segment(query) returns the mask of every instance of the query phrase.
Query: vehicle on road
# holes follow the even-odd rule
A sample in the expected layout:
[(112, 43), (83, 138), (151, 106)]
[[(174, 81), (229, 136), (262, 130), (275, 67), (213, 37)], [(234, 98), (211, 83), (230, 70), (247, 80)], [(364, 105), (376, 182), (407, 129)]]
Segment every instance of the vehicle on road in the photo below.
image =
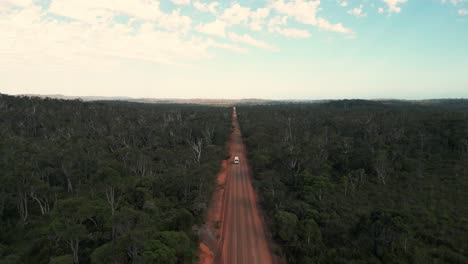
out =
[(234, 164), (239, 164), (240, 160), (239, 162), (239, 158), (240, 157), (236, 156), (234, 158)]

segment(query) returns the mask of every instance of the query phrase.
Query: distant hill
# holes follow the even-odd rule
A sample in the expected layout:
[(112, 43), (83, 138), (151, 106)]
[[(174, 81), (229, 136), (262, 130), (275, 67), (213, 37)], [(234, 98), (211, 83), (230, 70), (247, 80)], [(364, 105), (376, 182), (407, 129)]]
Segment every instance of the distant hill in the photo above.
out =
[(398, 107), (409, 109), (424, 109), (429, 107), (447, 110), (468, 110), (468, 99), (441, 99), (419, 100), (408, 100), (386, 99), (371, 100), (353, 99), (348, 99), (346, 100), (335, 100), (325, 101), (319, 106), (325, 106), (330, 108), (343, 109), (381, 109), (385, 108), (389, 106)]
[(384, 99), (374, 99), (370, 100), (358, 99), (341, 99), (319, 100), (274, 100), (254, 98), (236, 99), (209, 99), (197, 98), (189, 99), (167, 98), (136, 98), (121, 96), (117, 97), (97, 96), (67, 96), (59, 94), (45, 95), (33, 94), (18, 95), (22, 96), (68, 100), (97, 101), (118, 101), (138, 103), (161, 104), (191, 104), (202, 105), (221, 106), (244, 105), (272, 105), (295, 104), (324, 104), (329, 107), (336, 108), (352, 109), (359, 108), (378, 108), (386, 106), (384, 105), (415, 107), (432, 106), (436, 106), (440, 108), (456, 110), (468, 110), (468, 99), (438, 99), (416, 100)]
[(188, 99), (166, 98), (158, 99), (160, 98), (143, 98), (121, 97), (92, 96), (68, 96), (57, 94), (50, 95), (30, 94), (18, 95), (23, 96), (45, 98), (68, 100), (98, 101), (121, 101), (132, 102), (145, 103), (168, 104), (190, 104), (213, 105), (221, 105), (219, 106), (246, 104), (248, 105), (269, 104), (277, 102), (273, 100), (258, 99), (254, 98), (244, 99), (206, 99), (198, 98)]

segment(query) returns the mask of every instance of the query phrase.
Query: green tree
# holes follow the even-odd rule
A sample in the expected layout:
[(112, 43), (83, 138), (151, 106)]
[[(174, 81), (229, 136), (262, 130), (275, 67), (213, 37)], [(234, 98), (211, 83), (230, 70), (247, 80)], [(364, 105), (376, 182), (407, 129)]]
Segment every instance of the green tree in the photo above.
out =
[(49, 263), (50, 264), (68, 264), (73, 263), (73, 256), (71, 255), (61, 255), (63, 256), (52, 257)]
[(294, 214), (289, 212), (283, 211), (278, 211), (275, 215), (275, 224), (277, 232), (278, 237), (282, 240), (285, 241), (292, 241), (297, 239), (298, 217)]
[(177, 264), (176, 250), (169, 247), (160, 241), (158, 240), (150, 240), (145, 243), (144, 250), (142, 255), (144, 263), (165, 264)]
[(53, 220), (50, 227), (55, 236), (59, 239), (65, 241), (72, 251), (73, 263), (78, 264), (79, 262), (79, 254), (80, 242), (88, 236), (88, 232), (84, 222), (91, 219), (95, 214), (96, 209), (93, 205), (93, 202), (81, 197), (77, 197), (59, 201), (53, 211)]
[(189, 263), (194, 261), (194, 256), (189, 237), (184, 232), (180, 231), (176, 232), (177, 231), (163, 231), (159, 236), (159, 240), (170, 247), (170, 248), (174, 249), (179, 263)]
[(24, 263), (21, 261), (21, 257), (17, 255), (7, 255), (9, 256), (1, 257), (0, 258), (0, 264), (19, 264)]
[[(123, 247), (121, 243), (109, 242), (95, 249), (91, 255), (91, 262), (94, 264), (122, 264), (127, 263), (127, 256), (125, 248)], [(135, 263), (137, 262), (132, 262)]]

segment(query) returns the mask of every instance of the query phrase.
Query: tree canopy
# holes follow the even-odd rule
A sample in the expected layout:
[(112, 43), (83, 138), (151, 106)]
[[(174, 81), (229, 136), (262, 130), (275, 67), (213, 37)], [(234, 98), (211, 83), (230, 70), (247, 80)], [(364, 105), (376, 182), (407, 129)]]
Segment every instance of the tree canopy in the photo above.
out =
[(237, 108), (240, 123), (254, 173), (254, 182), (274, 238), (283, 249), (283, 254), (289, 263), (468, 263), (468, 134), (468, 102), (464, 100), (410, 103), (412, 102), (346, 100), (312, 104), (293, 104), (262, 106), (241, 106)]
[[(191, 263), (195, 261), (198, 244), (197, 226), (202, 223), (209, 198), (215, 187), (215, 177), (219, 169), (220, 161), (226, 157), (225, 143), (230, 133), (231, 108), (184, 105), (161, 105), (118, 102), (84, 102), (77, 100), (60, 100), (0, 95), (0, 263), (175, 263)], [(197, 149), (192, 148), (195, 142)]]

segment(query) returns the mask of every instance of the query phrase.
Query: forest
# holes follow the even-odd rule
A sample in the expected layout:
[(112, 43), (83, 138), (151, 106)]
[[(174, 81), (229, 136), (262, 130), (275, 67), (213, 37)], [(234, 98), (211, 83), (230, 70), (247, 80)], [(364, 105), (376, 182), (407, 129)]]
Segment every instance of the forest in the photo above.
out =
[(215, 185), (215, 179), (221, 160), (226, 158), (227, 153), (225, 145), (231, 129), (231, 109), (226, 107), (211, 107), (190, 105), (144, 104), (117, 102), (83, 102), (79, 100), (57, 100), (48, 98), (16, 97), (0, 94), (0, 264), (15, 263), (55, 264), (64, 263), (159, 263), (163, 264), (194, 263), (197, 257), (198, 240), (197, 227), (202, 223), (207, 204)]
[(262, 106), (238, 106), (238, 115), (254, 176), (254, 184), (264, 211), (265, 218), (275, 242), (275, 251), (290, 263), (468, 263), (468, 100), (447, 100), (414, 102), (343, 100), (310, 104), (303, 103)]
[[(198, 228), (202, 225), (221, 160), (228, 158), (226, 145), (231, 129), (231, 108), (173, 104), (147, 104), (116, 101), (89, 102), (0, 95), (0, 264), (27, 263), (49, 264), (72, 263), (155, 263), (166, 264), (193, 263), (197, 262)], [(237, 112), (254, 177), (253, 182), (278, 254), (288, 263), (468, 263), (468, 125), (468, 102), (464, 100), (434, 100), (415, 102), (344, 100), (312, 103), (279, 103), (268, 105), (238, 105)]]

